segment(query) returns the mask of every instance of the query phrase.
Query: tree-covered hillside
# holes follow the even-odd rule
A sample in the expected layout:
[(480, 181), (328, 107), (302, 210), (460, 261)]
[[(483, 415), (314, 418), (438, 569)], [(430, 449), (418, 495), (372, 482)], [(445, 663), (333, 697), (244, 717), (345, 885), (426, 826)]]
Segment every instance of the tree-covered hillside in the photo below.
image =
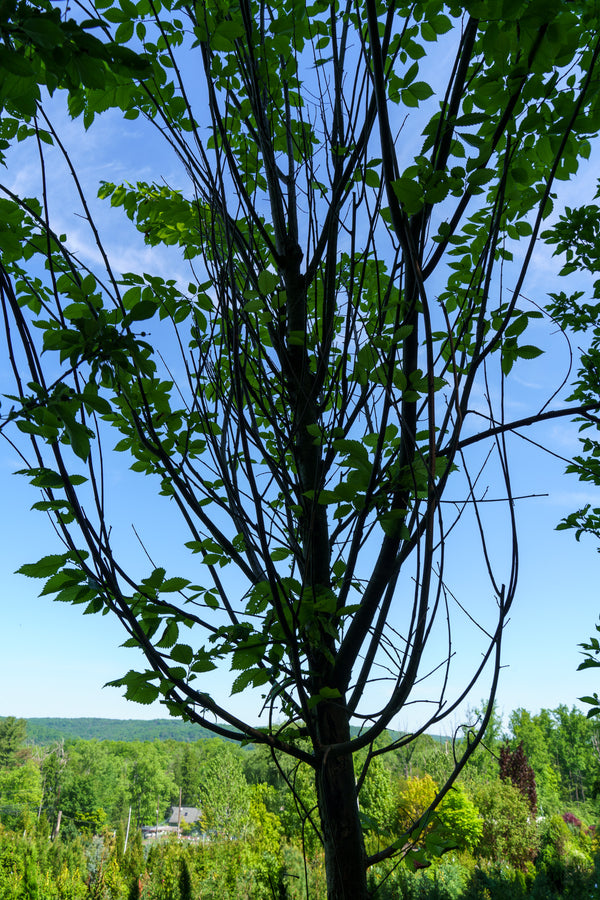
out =
[[(190, 742), (211, 738), (213, 733), (202, 726), (174, 719), (131, 720), (102, 718), (84, 718), (37, 717), (26, 719), (28, 739), (36, 744), (42, 745), (65, 739), (124, 741), (163, 741), (168, 740)], [(400, 733), (388, 730), (391, 740), (400, 738)], [(432, 740), (444, 742), (447, 738), (435, 735)], [(358, 732), (358, 727), (351, 730), (355, 736)]]
[(29, 739), (37, 744), (46, 744), (62, 739), (103, 740), (118, 741), (145, 741), (170, 740), (190, 742), (212, 737), (211, 733), (202, 726), (173, 719), (133, 720), (98, 718), (49, 718), (42, 717), (27, 719), (27, 734)]

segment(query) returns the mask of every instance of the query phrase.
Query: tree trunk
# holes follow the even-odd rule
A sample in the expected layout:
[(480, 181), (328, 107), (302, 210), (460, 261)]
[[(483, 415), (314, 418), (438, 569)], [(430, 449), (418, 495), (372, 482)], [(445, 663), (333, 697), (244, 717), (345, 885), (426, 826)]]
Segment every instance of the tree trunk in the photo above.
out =
[(350, 737), (348, 721), (343, 706), (332, 703), (321, 703), (319, 707), (319, 727), (323, 756), (316, 773), (316, 784), (324, 846), (328, 900), (366, 900), (368, 896), (365, 861), (366, 856), (359, 812), (352, 757), (349, 753), (337, 757), (327, 751), (329, 745), (348, 741)]

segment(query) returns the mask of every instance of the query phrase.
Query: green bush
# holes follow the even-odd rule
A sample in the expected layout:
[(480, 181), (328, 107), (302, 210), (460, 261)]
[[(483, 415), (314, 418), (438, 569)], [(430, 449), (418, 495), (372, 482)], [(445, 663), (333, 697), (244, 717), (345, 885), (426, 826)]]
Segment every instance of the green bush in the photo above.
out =
[(501, 864), (485, 861), (481, 861), (473, 870), (468, 886), (461, 900), (528, 900), (534, 875), (512, 867), (506, 864)]
[(526, 871), (536, 857), (539, 841), (537, 826), (527, 801), (512, 783), (498, 779), (479, 787), (474, 798), (483, 819), (483, 833), (476, 850), (476, 855), (494, 864), (504, 864), (516, 869)]
[(458, 855), (448, 854), (427, 868), (413, 871), (404, 863), (390, 863), (386, 866), (379, 867), (370, 874), (370, 888), (377, 900), (442, 900), (462, 900), (470, 878), (470, 866), (465, 864)]
[(283, 865), (280, 876), (280, 895), (283, 900), (304, 900), (308, 897), (313, 898), (321, 898), (326, 896), (326, 884), (323, 854), (319, 851), (305, 858), (298, 846), (289, 844), (283, 848)]

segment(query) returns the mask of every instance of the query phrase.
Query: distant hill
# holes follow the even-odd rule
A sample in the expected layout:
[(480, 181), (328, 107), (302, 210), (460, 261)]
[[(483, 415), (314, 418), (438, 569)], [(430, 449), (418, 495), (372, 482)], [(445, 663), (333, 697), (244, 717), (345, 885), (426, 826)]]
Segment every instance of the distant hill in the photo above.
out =
[[(130, 720), (102, 718), (31, 718), (27, 720), (27, 738), (39, 745), (50, 744), (62, 739), (104, 740), (117, 741), (157, 741), (172, 740), (182, 742), (191, 742), (214, 737), (214, 734), (204, 727), (174, 719)], [(393, 740), (398, 740), (401, 736), (400, 732), (388, 730), (389, 737)], [(443, 742), (450, 738), (437, 735), (429, 735), (433, 740)], [(358, 734), (358, 729), (354, 726), (350, 728), (354, 737)]]
[(71, 739), (125, 741), (143, 741), (172, 740), (184, 742), (191, 742), (214, 736), (209, 730), (199, 725), (173, 719), (131, 720), (100, 718), (31, 718), (27, 720), (27, 738), (41, 745), (51, 743), (61, 739)]

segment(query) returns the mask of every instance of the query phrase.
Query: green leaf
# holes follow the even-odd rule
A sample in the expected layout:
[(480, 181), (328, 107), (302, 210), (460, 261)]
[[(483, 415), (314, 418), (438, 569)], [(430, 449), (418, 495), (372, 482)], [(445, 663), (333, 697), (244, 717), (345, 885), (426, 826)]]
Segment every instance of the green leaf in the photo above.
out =
[(133, 35), (134, 29), (134, 22), (128, 19), (127, 21), (120, 23), (115, 33), (115, 41), (118, 43), (127, 43)]
[(265, 296), (267, 296), (277, 289), (280, 284), (280, 279), (277, 274), (263, 269), (258, 276), (258, 286), (261, 293)]
[(42, 47), (51, 49), (63, 43), (65, 38), (62, 29), (53, 21), (48, 18), (37, 16), (34, 18), (29, 18), (24, 20), (22, 24), (23, 31), (37, 44)]
[(0, 71), (10, 73), (17, 76), (24, 77), (33, 76), (34, 70), (31, 62), (20, 53), (7, 48), (5, 45), (0, 44)]
[(402, 177), (393, 182), (392, 187), (396, 196), (408, 215), (413, 215), (420, 211), (424, 203), (423, 187), (420, 183), (410, 178)]
[(320, 702), (329, 700), (338, 699), (341, 695), (339, 690), (337, 689), (324, 686), (317, 694), (309, 698), (308, 705), (311, 709), (317, 706)]
[(517, 357), (524, 359), (533, 359), (543, 354), (544, 351), (539, 348), (532, 345), (524, 345), (517, 348)]
[(291, 548), (277, 548), (270, 553), (270, 556), (273, 561), (280, 561), (286, 559), (293, 554)]
[(187, 587), (190, 583), (189, 580), (182, 577), (173, 577), (165, 580), (160, 585), (160, 592), (175, 592), (180, 591)]
[(126, 675), (121, 678), (114, 681), (108, 682), (106, 686), (113, 686), (118, 687), (125, 686), (126, 690), (125, 695), (127, 699), (143, 704), (149, 704), (155, 701), (158, 697), (160, 693), (159, 687), (151, 682), (151, 679), (156, 678), (156, 674), (148, 672), (143, 674), (130, 670)]
[(213, 594), (207, 591), (204, 596), (204, 601), (209, 608), (214, 609), (219, 609), (219, 601), (217, 597)]
[[(29, 476), (31, 484), (37, 487), (55, 489), (59, 489), (64, 488), (64, 481), (62, 477), (59, 473), (47, 468), (33, 468), (31, 469), (19, 470), (15, 473)], [(75, 486), (85, 483), (87, 480), (84, 476), (76, 475), (67, 476), (70, 483)]]
[(104, 415), (110, 414), (112, 410), (110, 403), (105, 398), (91, 392), (87, 393), (84, 389), (82, 399), (87, 410), (97, 412)]
[(177, 640), (179, 633), (179, 628), (177, 622), (172, 619), (167, 624), (167, 625), (160, 640), (158, 641), (156, 646), (162, 648), (169, 648), (173, 646)]
[(483, 169), (476, 169), (469, 174), (467, 178), (467, 181), (470, 191), (481, 187), (486, 184), (494, 178), (496, 174), (494, 170), (485, 168)]
[(58, 572), (64, 565), (68, 556), (65, 554), (54, 554), (43, 557), (35, 563), (25, 564), (18, 569), (16, 573), (36, 578), (45, 578)]
[(182, 664), (187, 665), (191, 663), (194, 655), (191, 647), (186, 644), (175, 644), (172, 648), (170, 652), (171, 659)]
[(154, 301), (148, 300), (142, 300), (134, 306), (128, 315), (128, 321), (132, 322), (144, 320), (152, 318), (155, 314), (159, 306)]
[(424, 100), (433, 95), (434, 91), (428, 83), (421, 81), (415, 81), (409, 85), (408, 91), (412, 94), (419, 100)]
[(269, 670), (262, 668), (252, 668), (244, 671), (239, 674), (234, 681), (231, 690), (232, 695), (241, 692), (250, 686), (257, 687), (266, 683), (269, 681)]
[(375, 169), (371, 168), (367, 168), (365, 172), (364, 180), (366, 185), (373, 188), (378, 188), (380, 185), (380, 178), (379, 174)]

